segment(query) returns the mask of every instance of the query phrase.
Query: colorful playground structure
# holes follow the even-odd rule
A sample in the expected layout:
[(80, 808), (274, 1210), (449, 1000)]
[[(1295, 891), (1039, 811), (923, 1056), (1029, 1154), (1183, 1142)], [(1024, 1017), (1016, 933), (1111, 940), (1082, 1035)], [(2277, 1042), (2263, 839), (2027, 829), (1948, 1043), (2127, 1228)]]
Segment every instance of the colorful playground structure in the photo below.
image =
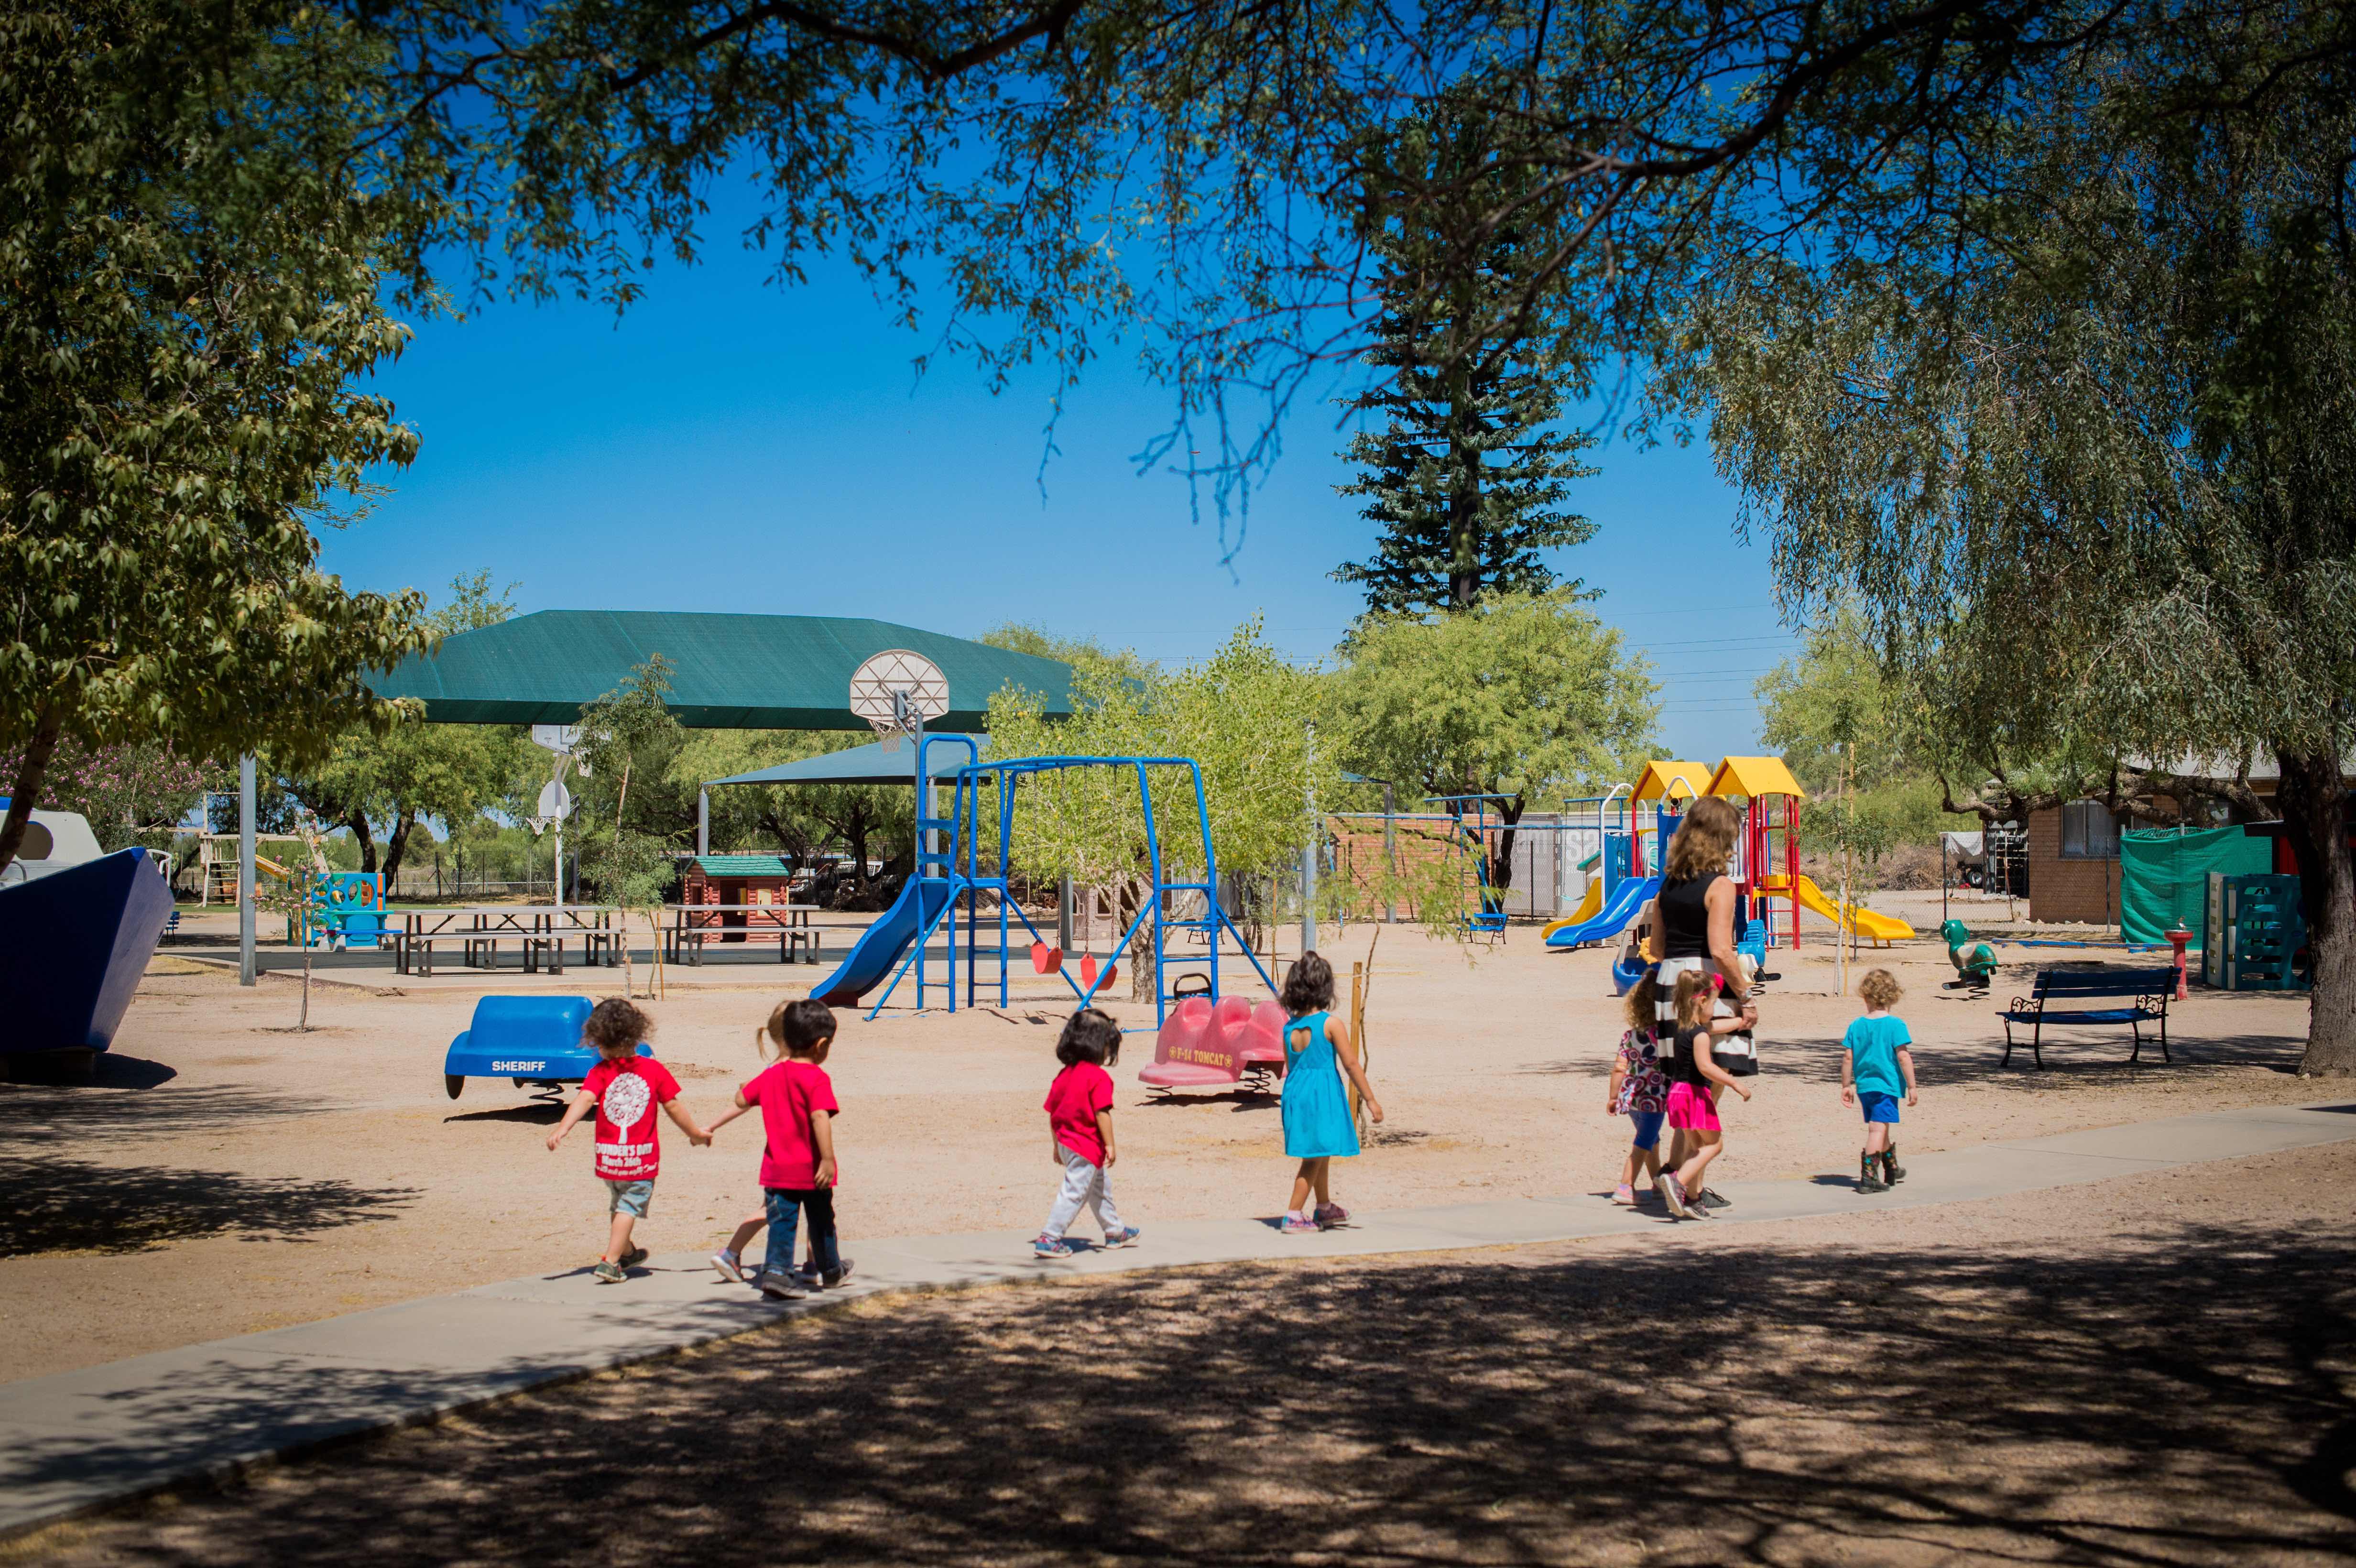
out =
[[(1216, 899), (1216, 863), (1200, 767), (1192, 758), (1149, 756), (1042, 756), (984, 762), (970, 736), (919, 734), (915, 745), (918, 797), (916, 868), (893, 906), (861, 935), (837, 970), (810, 993), (832, 1005), (855, 1006), (880, 983), (884, 988), (866, 1015), (873, 1019), (913, 968), (919, 1008), (926, 1006), (931, 985), (943, 984), (950, 1012), (958, 1007), (960, 910), (962, 906), (964, 1003), (976, 1005), (984, 962), (994, 956), (999, 1007), (1010, 1001), (1011, 944), (1014, 920), (1028, 932), (1034, 970), (1059, 975), (1083, 1008), (1117, 976), (1119, 958), (1146, 922), (1151, 921), (1157, 993), (1156, 1027), (1169, 1021), (1175, 967), (1202, 964), (1208, 1001), (1218, 1005), (1222, 929), (1273, 993), (1276, 987)], [(1109, 767), (1132, 773), (1138, 787), (1152, 887), (1100, 970), (1089, 955), (1076, 979), (1012, 895), (1009, 880), (1014, 815), (1023, 781), (1058, 771)], [(1191, 786), (1201, 855), (1200, 879), (1179, 880), (1165, 861), (1155, 809), (1154, 773), (1183, 768)], [(969, 760), (954, 774), (952, 809), (947, 817), (926, 814), (929, 748), (943, 744), (964, 747)], [(979, 807), (983, 786), (996, 788), (995, 869), (984, 861)], [(928, 948), (935, 933), (946, 931), (946, 972), (941, 982), (931, 981)], [(1208, 951), (1201, 955), (1173, 953), (1169, 940), (1181, 932), (1200, 932)], [(983, 893), (994, 897), (996, 930), (992, 940), (978, 901)]]
[(1587, 862), (1590, 876), (1584, 899), (1572, 913), (1542, 928), (1548, 946), (1575, 947), (1617, 938), (1657, 894), (1666, 848), (1691, 801), (1711, 795), (1741, 803), (1744, 817), (1731, 871), (1740, 891), (1748, 927), (1740, 944), (1762, 958), (1766, 947), (1801, 945), (1799, 912), (1803, 907), (1833, 923), (1837, 929), (1880, 945), (1914, 936), (1910, 923), (1829, 896), (1799, 868), (1800, 805), (1805, 793), (1779, 757), (1727, 757), (1714, 769), (1692, 761), (1649, 761), (1633, 784), (1616, 785), (1604, 795), (1566, 803), (1593, 807), (1597, 849)]
[(322, 860), (308, 868), (284, 865), (257, 853), (256, 869), (296, 889), (304, 909), (287, 915), (287, 943), (346, 950), (373, 950), (389, 937), (380, 873), (328, 870)]

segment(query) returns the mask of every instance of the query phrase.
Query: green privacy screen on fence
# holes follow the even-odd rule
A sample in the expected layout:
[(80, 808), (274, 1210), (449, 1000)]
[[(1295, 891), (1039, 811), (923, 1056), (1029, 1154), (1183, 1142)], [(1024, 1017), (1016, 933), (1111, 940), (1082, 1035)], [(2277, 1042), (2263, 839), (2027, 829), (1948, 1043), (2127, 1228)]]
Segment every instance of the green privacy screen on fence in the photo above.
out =
[(2216, 829), (2128, 831), (2120, 834), (2122, 940), (2132, 943), (2164, 944), (2170, 926), (2191, 931), (2193, 949), (2201, 946), (2208, 873), (2236, 875), (2271, 870), (2271, 846), (2268, 840), (2248, 837), (2239, 826)]
[(534, 613), (448, 637), (433, 656), (412, 656), (391, 671), (371, 674), (369, 685), (381, 697), (423, 699), (429, 721), (463, 723), (570, 723), (585, 705), (625, 682), (651, 655), (661, 654), (671, 665), (669, 707), (681, 724), (701, 728), (854, 730), (865, 728), (847, 709), (850, 677), (863, 659), (889, 648), (906, 648), (929, 657), (948, 677), (951, 707), (928, 727), (968, 731), (981, 729), (991, 696), (1010, 683), (1043, 695), (1049, 716), (1069, 715), (1070, 667), (1057, 661), (889, 623), (852, 618), (694, 613), (555, 610)]

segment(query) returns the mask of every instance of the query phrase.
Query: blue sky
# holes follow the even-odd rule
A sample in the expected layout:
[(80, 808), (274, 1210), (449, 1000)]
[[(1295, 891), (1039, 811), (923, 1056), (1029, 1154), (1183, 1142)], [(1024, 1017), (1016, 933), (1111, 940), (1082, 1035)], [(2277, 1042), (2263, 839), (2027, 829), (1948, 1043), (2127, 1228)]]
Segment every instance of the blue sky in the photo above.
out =
[[(848, 268), (814, 269), (810, 284), (784, 290), (765, 283), (765, 266), (723, 241), (701, 267), (661, 266), (626, 315), (589, 305), (490, 303), (461, 321), (432, 320), (380, 382), (423, 436), (423, 453), (369, 517), (325, 538), (325, 564), (357, 588), (443, 591), (453, 576), (488, 567), (525, 609), (606, 607), (869, 615), (967, 636), (1012, 619), (1177, 661), (1205, 653), (1256, 610), (1280, 648), (1306, 660), (1329, 652), (1360, 601), (1325, 573), (1366, 550), (1371, 528), (1332, 487), (1347, 477), (1329, 407), (1300, 408), (1286, 428), (1286, 453), (1254, 496), (1243, 550), (1224, 566), (1215, 521), (1191, 523), (1187, 482), (1164, 471), (1138, 476), (1131, 455), (1168, 422), (1171, 400), (1114, 352), (1069, 396), (1041, 496), (1039, 465), (1050, 385), (1040, 375), (991, 397), (969, 365), (942, 359), (919, 382), (909, 366), (926, 340), (894, 327)], [(1653, 656), (1665, 687), (1665, 750), (1706, 760), (1755, 745), (1751, 683), (1793, 646), (1772, 607), (1766, 551), (1734, 540), (1734, 500), (1700, 450), (1638, 452), (1616, 443), (1590, 454), (1601, 469), (1577, 502), (1601, 531), (1558, 564), (1605, 592), (1596, 610)], [(1682, 608), (1663, 608), (1669, 572)], [(1695, 582), (1714, 584), (1714, 597), (1697, 605)]]

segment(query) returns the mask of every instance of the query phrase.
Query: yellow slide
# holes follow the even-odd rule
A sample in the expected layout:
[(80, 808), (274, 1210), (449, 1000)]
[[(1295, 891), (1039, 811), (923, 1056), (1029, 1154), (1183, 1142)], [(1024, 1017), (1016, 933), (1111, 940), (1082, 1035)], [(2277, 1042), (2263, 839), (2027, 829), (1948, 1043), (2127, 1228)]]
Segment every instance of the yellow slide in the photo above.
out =
[(1550, 938), (1556, 931), (1584, 923), (1596, 917), (1601, 910), (1602, 882), (1601, 876), (1590, 879), (1585, 895), (1575, 912), (1567, 917), (1551, 922), (1542, 929), (1541, 939)]
[(1914, 929), (1905, 921), (1880, 914), (1860, 906), (1846, 906), (1827, 895), (1806, 874), (1796, 878), (1797, 898), (1804, 906), (1846, 930), (1853, 919), (1857, 933), (1875, 942), (1886, 943), (1914, 938)]

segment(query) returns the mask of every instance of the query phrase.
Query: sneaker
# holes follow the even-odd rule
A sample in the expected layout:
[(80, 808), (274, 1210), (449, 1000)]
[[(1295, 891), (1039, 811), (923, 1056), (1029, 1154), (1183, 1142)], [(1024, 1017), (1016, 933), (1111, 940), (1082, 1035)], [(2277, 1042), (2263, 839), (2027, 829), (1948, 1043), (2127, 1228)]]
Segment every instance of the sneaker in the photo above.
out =
[(1033, 1243), (1034, 1256), (1045, 1258), (1059, 1258), (1071, 1256), (1074, 1251), (1063, 1238), (1051, 1236), (1043, 1232)]
[(797, 1300), (806, 1298), (810, 1292), (804, 1281), (797, 1274), (765, 1271), (756, 1276), (755, 1283), (766, 1298), (780, 1300)]
[(1623, 1183), (1617, 1186), (1612, 1195), (1611, 1201), (1616, 1205), (1634, 1207), (1636, 1200), (1632, 1185)]
[(597, 1283), (604, 1285), (623, 1283), (627, 1277), (622, 1266), (610, 1260), (601, 1259), (593, 1269), (593, 1276)]
[(1294, 1211), (1289, 1211), (1283, 1217), (1278, 1228), (1282, 1234), (1317, 1234), (1321, 1228), (1315, 1220), (1308, 1215)]
[(819, 1278), (822, 1288), (830, 1289), (840, 1288), (852, 1277), (855, 1264), (851, 1259), (842, 1258), (834, 1271), (824, 1273)]
[(1665, 1174), (1655, 1179), (1655, 1187), (1672, 1216), (1678, 1219), (1689, 1218), (1691, 1214), (1681, 1189), (1674, 1177)]
[(634, 1246), (627, 1250), (619, 1261), (620, 1266), (625, 1270), (638, 1266), (646, 1262), (650, 1254), (645, 1248)]
[(1710, 1211), (1730, 1208), (1733, 1205), (1714, 1189), (1705, 1186), (1701, 1190), (1695, 1205)]
[(734, 1254), (723, 1250), (713, 1254), (710, 1261), (712, 1265), (723, 1279), (741, 1285), (751, 1283), (751, 1278), (745, 1271), (739, 1258)]
[(1141, 1228), (1130, 1226), (1118, 1231), (1107, 1232), (1103, 1245), (1108, 1249), (1119, 1249), (1134, 1245), (1141, 1235)]
[(1336, 1203), (1327, 1203), (1316, 1207), (1311, 1218), (1322, 1228), (1338, 1225), (1347, 1222), (1350, 1217), (1347, 1210)]

